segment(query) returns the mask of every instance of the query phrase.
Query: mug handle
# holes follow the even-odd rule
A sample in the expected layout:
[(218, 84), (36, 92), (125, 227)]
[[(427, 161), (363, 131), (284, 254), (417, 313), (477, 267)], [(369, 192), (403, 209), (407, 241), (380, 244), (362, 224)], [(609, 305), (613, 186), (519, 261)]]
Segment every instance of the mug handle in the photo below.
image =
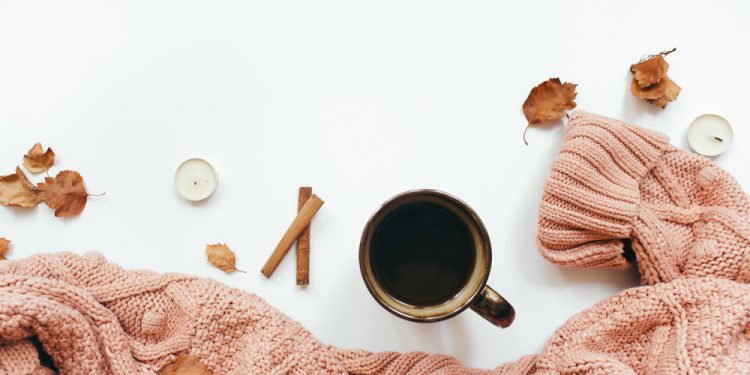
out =
[(510, 326), (514, 319), (515, 315), (515, 310), (503, 297), (488, 285), (485, 285), (483, 289), (473, 302), (472, 301), (471, 309), (495, 325), (504, 328)]

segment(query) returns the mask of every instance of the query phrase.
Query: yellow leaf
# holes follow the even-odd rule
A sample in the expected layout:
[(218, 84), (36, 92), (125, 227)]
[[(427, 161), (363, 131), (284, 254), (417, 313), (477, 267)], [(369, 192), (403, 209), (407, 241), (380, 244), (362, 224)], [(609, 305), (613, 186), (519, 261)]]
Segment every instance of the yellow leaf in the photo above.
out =
[(235, 265), (236, 261), (235, 253), (225, 244), (216, 243), (218, 244), (210, 244), (206, 246), (206, 251), (207, 260), (213, 265), (227, 273), (231, 273), (236, 271), (245, 272), (237, 269)]

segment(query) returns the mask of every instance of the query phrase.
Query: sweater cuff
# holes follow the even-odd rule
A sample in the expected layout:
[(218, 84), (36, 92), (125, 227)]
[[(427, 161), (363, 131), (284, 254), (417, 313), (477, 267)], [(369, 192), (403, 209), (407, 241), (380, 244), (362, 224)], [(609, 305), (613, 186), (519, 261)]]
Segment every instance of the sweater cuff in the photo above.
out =
[(542, 255), (551, 262), (564, 266), (584, 267), (625, 268), (630, 262), (625, 258), (623, 240), (628, 238), (639, 211), (640, 199), (639, 184), (659, 159), (668, 145), (668, 138), (662, 134), (619, 121), (576, 110), (571, 116), (566, 131), (564, 143), (552, 166), (550, 175), (545, 184), (539, 215), (537, 242)]

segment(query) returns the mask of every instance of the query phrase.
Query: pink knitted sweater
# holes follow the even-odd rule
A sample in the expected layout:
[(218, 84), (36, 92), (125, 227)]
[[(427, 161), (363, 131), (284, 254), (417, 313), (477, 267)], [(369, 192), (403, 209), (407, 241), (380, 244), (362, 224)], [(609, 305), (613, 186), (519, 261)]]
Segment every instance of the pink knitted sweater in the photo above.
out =
[(64, 374), (153, 374), (183, 351), (197, 356), (215, 374), (484, 374), (562, 374), (634, 374), (749, 373), (750, 369), (750, 203), (733, 179), (710, 161), (668, 146), (666, 137), (635, 126), (577, 111), (570, 119), (565, 140), (545, 188), (540, 209), (538, 244), (543, 255), (552, 262), (571, 267), (625, 267), (637, 263), (644, 286), (623, 291), (572, 318), (554, 334), (541, 353), (487, 371), (462, 367), (453, 357), (420, 353), (370, 352), (335, 348), (321, 343), (300, 325), (267, 305), (261, 298), (210, 280), (182, 275), (123, 270), (94, 252), (82, 256), (66, 253), (34, 256), (25, 260), (0, 262), (0, 374), (47, 373), (52, 365)]

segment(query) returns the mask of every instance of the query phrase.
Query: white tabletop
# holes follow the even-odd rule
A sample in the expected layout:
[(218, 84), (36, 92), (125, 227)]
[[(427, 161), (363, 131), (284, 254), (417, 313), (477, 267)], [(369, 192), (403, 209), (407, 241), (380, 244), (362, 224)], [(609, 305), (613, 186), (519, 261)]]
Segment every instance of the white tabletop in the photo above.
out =
[[(669, 134), (674, 144), (685, 147), (685, 132), (692, 119), (703, 113), (720, 113), (734, 125), (736, 143), (716, 161), (746, 186), (750, 185), (748, 104), (750, 100), (749, 2), (626, 1), (509, 2), (393, 1), (141, 1), (121, 2), (85, 1), (0, 1), (0, 171), (11, 174), (25, 152), (37, 141), (53, 147), (59, 158), (53, 172), (71, 168), (83, 174), (89, 192), (107, 195), (91, 198), (83, 214), (73, 219), (56, 219), (48, 208), (24, 209), (0, 208), (0, 235), (13, 240), (11, 259), (52, 251), (97, 251), (124, 267), (201, 275), (256, 294), (307, 327), (324, 343), (375, 350), (422, 351), (455, 355), (466, 365), (488, 368), (540, 350), (545, 342), (566, 319), (638, 281), (635, 271), (566, 270), (547, 263), (535, 247), (537, 209), (544, 180), (563, 137), (562, 125), (529, 130), (529, 147), (520, 139), (526, 122), (520, 108), (531, 87), (552, 76), (579, 84), (578, 108), (632, 122)], [(359, 275), (358, 248), (362, 226), (380, 203), (396, 193), (415, 188), (437, 188), (468, 201), (484, 220), (495, 248), (490, 284), (516, 306), (517, 320), (508, 330), (497, 329), (469, 310), (440, 324), (417, 324), (394, 317), (373, 301)], [(295, 287), (294, 255), (290, 253), (269, 281), (258, 272), (296, 212), (298, 186), (310, 185), (326, 202), (312, 225), (311, 287)], [(645, 54), (678, 47), (669, 58), (669, 76), (684, 89), (665, 111), (630, 96), (628, 66)], [(181, 160), (200, 156), (212, 162), (220, 178), (217, 193), (203, 204), (189, 204), (175, 193), (172, 177)], [(238, 266), (251, 272), (228, 275), (206, 264), (204, 244), (224, 241), (238, 253)]]

